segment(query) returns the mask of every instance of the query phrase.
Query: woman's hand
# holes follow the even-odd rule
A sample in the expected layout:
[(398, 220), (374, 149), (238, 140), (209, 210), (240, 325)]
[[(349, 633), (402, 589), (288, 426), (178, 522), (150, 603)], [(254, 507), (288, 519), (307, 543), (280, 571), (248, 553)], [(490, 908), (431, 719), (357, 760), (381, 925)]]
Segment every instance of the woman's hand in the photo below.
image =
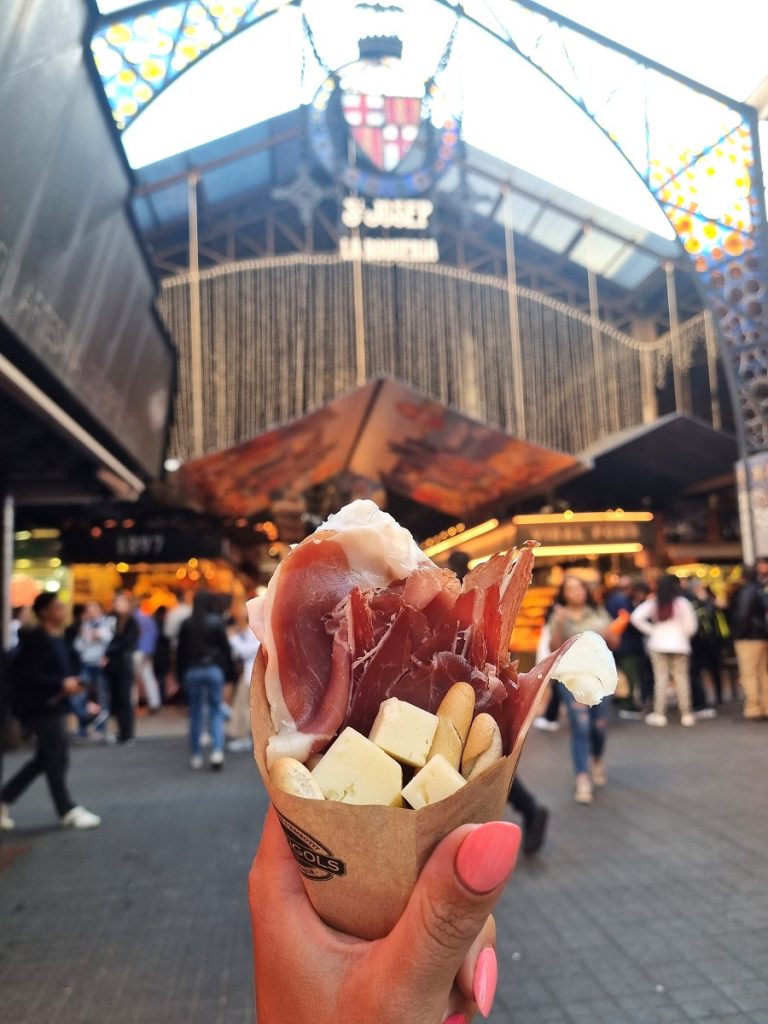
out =
[(305, 892), (297, 865), (289, 850), (273, 808), (269, 810), (261, 843), (248, 878), (253, 935), (258, 1024), (403, 1024), (438, 1024), (447, 1019), (453, 1024), (471, 1020), (477, 1008), (487, 1017), (496, 987), (495, 927), (490, 913), (514, 867), (521, 838), (518, 826), (506, 822), (461, 826), (441, 842), (425, 866), (403, 915), (387, 937), (373, 941), (357, 939), (328, 928), (317, 916)]

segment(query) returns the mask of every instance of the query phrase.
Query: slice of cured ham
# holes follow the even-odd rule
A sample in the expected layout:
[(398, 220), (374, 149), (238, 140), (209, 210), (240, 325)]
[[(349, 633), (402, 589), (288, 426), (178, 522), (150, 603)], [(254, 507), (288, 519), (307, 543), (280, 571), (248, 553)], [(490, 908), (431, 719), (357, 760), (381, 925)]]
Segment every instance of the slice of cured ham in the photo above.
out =
[(371, 501), (355, 501), (333, 516), (283, 560), (263, 596), (249, 602), (250, 622), (266, 653), (265, 682), (274, 731), (267, 750), (268, 764), (283, 755), (303, 760), (326, 747), (338, 730), (348, 724), (367, 735), (382, 701), (394, 695), (434, 712), (453, 682), (469, 681), (476, 690), (476, 707), (498, 716), (515, 690), (517, 676), (507, 648), (512, 627), (531, 576), (533, 557), (530, 548), (495, 556), (468, 574), (462, 585), (452, 572), (436, 567), (420, 550), (409, 533)]

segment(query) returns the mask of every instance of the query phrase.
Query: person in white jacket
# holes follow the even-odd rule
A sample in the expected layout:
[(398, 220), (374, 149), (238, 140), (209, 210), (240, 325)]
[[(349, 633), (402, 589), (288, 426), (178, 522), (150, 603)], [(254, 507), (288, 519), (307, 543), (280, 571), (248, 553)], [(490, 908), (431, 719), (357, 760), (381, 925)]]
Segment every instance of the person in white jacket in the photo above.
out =
[(645, 718), (647, 724), (653, 726), (667, 726), (667, 690), (671, 678), (675, 685), (682, 726), (694, 726), (696, 721), (691, 708), (690, 672), (691, 638), (697, 631), (698, 621), (692, 605), (680, 592), (677, 578), (663, 574), (658, 582), (656, 595), (641, 603), (633, 612), (630, 620), (636, 629), (647, 636), (647, 649), (652, 664), (654, 679), (654, 711)]

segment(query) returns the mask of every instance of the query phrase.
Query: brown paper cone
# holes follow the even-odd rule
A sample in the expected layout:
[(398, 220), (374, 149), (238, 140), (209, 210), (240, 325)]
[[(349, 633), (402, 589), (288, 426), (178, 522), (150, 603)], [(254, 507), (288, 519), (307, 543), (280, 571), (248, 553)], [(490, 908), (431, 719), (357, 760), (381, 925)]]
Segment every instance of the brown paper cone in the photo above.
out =
[(481, 823), (501, 819), (522, 748), (539, 700), (560, 651), (519, 679), (519, 690), (502, 726), (502, 734), (511, 752), (490, 769), (446, 799), (417, 811), (412, 809), (354, 805), (295, 797), (271, 786), (265, 761), (266, 742), (273, 732), (264, 685), (264, 661), (261, 653), (255, 662), (251, 685), (251, 716), (255, 759), (302, 875), (306, 891), (319, 916), (329, 925), (360, 938), (373, 939), (386, 935), (401, 915), (423, 866), (438, 843), (455, 828), (467, 823)]

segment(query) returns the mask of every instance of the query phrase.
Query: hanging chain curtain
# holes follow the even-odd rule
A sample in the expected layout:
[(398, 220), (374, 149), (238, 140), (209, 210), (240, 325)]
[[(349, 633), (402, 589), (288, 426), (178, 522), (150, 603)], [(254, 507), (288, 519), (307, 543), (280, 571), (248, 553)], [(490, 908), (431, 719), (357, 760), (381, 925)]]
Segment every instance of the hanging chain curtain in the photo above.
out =
[[(356, 362), (352, 264), (330, 255), (296, 255), (228, 264), (200, 274), (203, 396), (203, 448), (196, 451), (192, 426), (192, 379), (188, 274), (179, 275), (164, 281), (157, 304), (179, 352), (179, 384), (170, 453), (183, 460), (216, 451), (283, 424), (356, 387)], [(363, 264), (366, 377), (391, 376), (477, 419), (515, 434), (508, 283), (447, 266)], [(606, 435), (643, 422), (642, 359), (649, 349), (653, 352), (657, 382), (661, 387), (675, 357), (685, 372), (706, 340), (704, 314), (680, 326), (673, 346), (669, 333), (648, 344), (568, 305), (521, 286), (516, 286), (523, 374), (526, 439), (570, 453), (583, 451)], [(595, 369), (595, 331), (600, 335), (601, 373)]]

